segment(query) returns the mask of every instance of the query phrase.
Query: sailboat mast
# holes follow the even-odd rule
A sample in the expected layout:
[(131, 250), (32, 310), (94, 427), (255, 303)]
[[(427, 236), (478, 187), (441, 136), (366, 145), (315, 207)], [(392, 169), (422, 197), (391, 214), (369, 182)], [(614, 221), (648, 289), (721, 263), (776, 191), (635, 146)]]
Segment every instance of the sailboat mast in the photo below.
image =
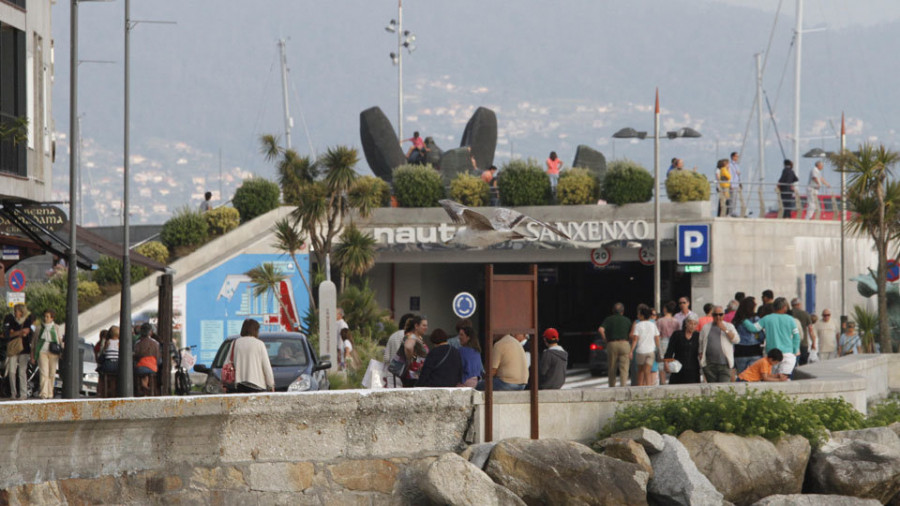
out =
[(292, 149), (291, 132), (293, 121), (290, 115), (289, 105), (287, 72), (288, 72), (286, 60), (286, 43), (285, 39), (280, 39), (278, 43), (280, 50), (280, 58), (282, 81), (284, 115), (285, 133), (285, 139), (286, 149)]
[(759, 217), (765, 216), (765, 210), (763, 186), (765, 173), (764, 133), (763, 122), (762, 72), (761, 61), (761, 52), (755, 55), (756, 60), (757, 88), (757, 100), (758, 134), (758, 152), (759, 174), (758, 198), (759, 198)]
[(800, 116), (801, 98), (801, 68), (802, 46), (802, 30), (803, 0), (797, 0), (797, 9), (795, 33), (795, 40), (796, 44), (795, 51), (794, 115), (794, 139), (793, 162), (795, 167), (799, 167)]

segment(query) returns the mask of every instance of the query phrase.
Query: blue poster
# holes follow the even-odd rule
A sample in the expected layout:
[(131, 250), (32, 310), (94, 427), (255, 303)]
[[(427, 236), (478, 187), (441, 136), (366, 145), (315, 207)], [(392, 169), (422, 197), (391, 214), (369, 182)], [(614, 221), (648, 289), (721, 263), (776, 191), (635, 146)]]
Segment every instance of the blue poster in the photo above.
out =
[[(261, 331), (294, 331), (300, 326), (309, 306), (309, 295), (294, 263), (289, 256), (277, 254), (242, 254), (207, 272), (187, 284), (185, 307), (186, 316), (185, 343), (196, 346), (197, 362), (209, 366), (212, 362), (219, 347), (226, 337), (238, 335), (243, 321), (249, 317), (261, 322)], [(273, 263), (276, 271), (287, 276), (277, 289), (254, 295), (253, 285), (244, 273), (266, 262)], [(297, 259), (308, 280), (309, 272), (308, 254), (298, 254)]]

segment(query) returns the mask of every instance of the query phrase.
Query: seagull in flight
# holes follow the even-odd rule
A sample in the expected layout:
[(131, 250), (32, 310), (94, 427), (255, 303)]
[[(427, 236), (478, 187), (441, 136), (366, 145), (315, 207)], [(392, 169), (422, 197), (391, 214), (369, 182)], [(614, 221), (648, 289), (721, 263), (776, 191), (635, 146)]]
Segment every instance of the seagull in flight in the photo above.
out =
[(454, 243), (476, 248), (483, 248), (509, 240), (525, 239), (524, 235), (515, 230), (517, 226), (526, 222), (533, 222), (561, 237), (571, 239), (568, 235), (553, 225), (510, 209), (494, 207), (490, 217), (452, 200), (444, 199), (439, 201), (454, 223), (464, 226), (457, 229), (456, 233), (449, 243)]

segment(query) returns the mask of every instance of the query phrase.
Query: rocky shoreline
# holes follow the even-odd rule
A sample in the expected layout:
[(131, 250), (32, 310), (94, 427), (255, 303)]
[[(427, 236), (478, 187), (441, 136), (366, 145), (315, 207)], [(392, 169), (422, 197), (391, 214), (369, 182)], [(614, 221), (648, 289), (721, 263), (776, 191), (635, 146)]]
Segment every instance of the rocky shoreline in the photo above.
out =
[(814, 448), (801, 436), (787, 435), (774, 442), (758, 436), (744, 437), (726, 433), (685, 431), (677, 438), (641, 428), (619, 433), (593, 444), (593, 448), (574, 442), (550, 439), (536, 440), (517, 438), (470, 446), (460, 454), (448, 453), (411, 462), (398, 478), (392, 494), (396, 504), (513, 505), (639, 505), (648, 504), (671, 505), (871, 505), (900, 503), (900, 422), (887, 427), (835, 432), (820, 448)]

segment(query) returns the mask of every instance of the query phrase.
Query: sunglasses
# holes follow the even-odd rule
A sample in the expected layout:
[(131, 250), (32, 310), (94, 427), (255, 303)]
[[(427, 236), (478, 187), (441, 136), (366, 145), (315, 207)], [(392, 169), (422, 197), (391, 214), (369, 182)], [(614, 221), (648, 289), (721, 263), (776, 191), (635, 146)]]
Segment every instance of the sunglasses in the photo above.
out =
[(713, 316), (716, 317), (720, 317), (724, 316), (724, 313), (713, 313)]
[(832, 314), (825, 313), (824, 312), (822, 316), (825, 317), (830, 317), (831, 315)]

